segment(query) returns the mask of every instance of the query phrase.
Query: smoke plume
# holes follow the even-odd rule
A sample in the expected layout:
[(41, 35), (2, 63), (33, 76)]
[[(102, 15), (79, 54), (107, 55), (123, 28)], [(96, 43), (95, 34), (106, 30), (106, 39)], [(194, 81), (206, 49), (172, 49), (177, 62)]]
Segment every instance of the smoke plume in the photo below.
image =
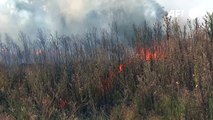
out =
[(57, 31), (64, 34), (77, 33), (85, 32), (89, 29), (93, 27), (104, 28), (108, 29), (112, 21), (118, 21), (118, 26), (121, 28), (125, 28), (129, 24), (142, 24), (144, 20), (148, 20), (150, 24), (154, 23), (156, 20), (161, 19), (165, 12), (163, 8), (159, 4), (153, 0), (92, 0), (2, 0), (5, 2), (0, 2), (0, 33), (7, 33), (10, 35), (16, 36), (19, 31), (23, 31), (29, 34), (34, 34), (37, 29), (42, 29), (46, 30), (51, 33)]

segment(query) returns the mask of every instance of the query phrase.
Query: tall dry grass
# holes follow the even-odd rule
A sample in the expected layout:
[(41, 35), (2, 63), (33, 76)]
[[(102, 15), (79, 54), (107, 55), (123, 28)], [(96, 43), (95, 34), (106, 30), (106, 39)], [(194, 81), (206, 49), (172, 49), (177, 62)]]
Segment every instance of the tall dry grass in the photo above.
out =
[[(19, 33), (20, 46), (7, 35), (5, 36), (6, 42), (0, 42), (0, 60), (1, 64), (0, 69), (0, 111), (1, 116), (7, 116), (11, 119), (93, 119), (187, 119), (213, 119), (213, 96), (212, 92), (213, 84), (213, 65), (212, 61), (213, 57), (213, 45), (212, 41), (213, 21), (212, 19), (213, 15), (208, 13), (205, 18), (205, 23), (201, 24), (198, 20), (190, 21), (184, 27), (180, 26), (178, 20), (165, 17), (164, 22), (155, 24), (153, 28), (145, 24), (142, 26), (133, 25), (132, 36), (119, 36), (119, 31), (113, 30), (110, 31), (93, 29), (85, 35), (79, 36), (66, 36), (57, 34), (48, 36), (41, 30), (38, 31), (36, 40), (32, 41), (25, 33)], [(149, 53), (149, 59), (145, 59)]]

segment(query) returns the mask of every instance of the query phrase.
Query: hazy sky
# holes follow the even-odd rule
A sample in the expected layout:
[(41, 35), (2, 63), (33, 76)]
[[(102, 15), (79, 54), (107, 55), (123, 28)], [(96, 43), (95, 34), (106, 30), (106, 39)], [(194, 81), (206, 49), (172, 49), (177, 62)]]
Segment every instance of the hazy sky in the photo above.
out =
[(194, 19), (194, 18), (203, 16), (206, 12), (213, 12), (213, 0), (156, 0), (160, 5), (164, 6), (166, 11), (175, 10), (182, 10), (183, 12), (183, 16), (188, 18), (188, 17)]
[(213, 0), (0, 0), (0, 33), (8, 33), (11, 35), (17, 35), (18, 31), (23, 31), (32, 35), (38, 28), (45, 29), (50, 32), (58, 31), (62, 33), (68, 34), (71, 32), (78, 33), (95, 26), (96, 27), (107, 28), (112, 20), (119, 20), (119, 24), (120, 28), (125, 28), (127, 24), (132, 23), (140, 24), (145, 18), (149, 23), (154, 23), (156, 19), (161, 19), (164, 14), (165, 14), (165, 10), (169, 12), (170, 11), (171, 15), (180, 15), (181, 10), (181, 15), (185, 18), (194, 18), (203, 15), (207, 11), (213, 11), (211, 5), (213, 5)]

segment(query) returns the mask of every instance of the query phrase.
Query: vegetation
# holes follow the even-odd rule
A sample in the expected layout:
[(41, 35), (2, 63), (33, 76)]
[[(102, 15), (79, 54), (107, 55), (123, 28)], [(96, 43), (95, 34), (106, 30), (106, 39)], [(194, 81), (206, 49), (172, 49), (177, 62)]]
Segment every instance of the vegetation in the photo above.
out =
[(0, 42), (0, 119), (6, 116), (10, 119), (26, 120), (47, 119), (110, 119), (115, 120), (120, 119), (133, 120), (148, 119), (152, 120), (165, 119), (193, 119), (202, 120), (213, 119), (213, 42), (213, 29), (213, 14), (208, 13), (205, 18), (205, 24), (200, 24), (198, 20), (190, 21), (182, 28), (177, 19), (172, 19), (166, 16), (163, 22), (158, 22), (152, 27), (148, 26), (145, 22), (143, 26), (133, 25), (132, 34), (128, 34), (119, 33), (115, 23), (111, 30), (103, 30), (93, 29), (89, 32), (81, 36), (75, 35), (68, 36), (62, 35), (47, 35), (41, 30), (38, 31), (36, 40), (32, 40), (30, 37), (23, 33), (19, 34), (18, 43), (9, 36), (5, 34), (5, 42)]

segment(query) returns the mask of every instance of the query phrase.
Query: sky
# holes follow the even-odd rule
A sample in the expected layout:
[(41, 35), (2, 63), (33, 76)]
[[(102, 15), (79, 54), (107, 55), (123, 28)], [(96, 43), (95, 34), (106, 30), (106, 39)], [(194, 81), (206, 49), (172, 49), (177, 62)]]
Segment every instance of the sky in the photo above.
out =
[(200, 17), (208, 11), (213, 11), (211, 5), (213, 5), (213, 0), (148, 0), (0, 0), (0, 33), (7, 33), (10, 35), (15, 36), (21, 31), (33, 35), (37, 29), (41, 29), (45, 30), (50, 33), (57, 31), (65, 34), (86, 32), (88, 30), (93, 27), (109, 29), (110, 25), (113, 21), (119, 21), (118, 26), (121, 30), (130, 26), (127, 25), (134, 23), (139, 24), (146, 19), (151, 25), (157, 20), (161, 20), (166, 11), (172, 16), (176, 17), (189, 18), (193, 19), (196, 17)]

